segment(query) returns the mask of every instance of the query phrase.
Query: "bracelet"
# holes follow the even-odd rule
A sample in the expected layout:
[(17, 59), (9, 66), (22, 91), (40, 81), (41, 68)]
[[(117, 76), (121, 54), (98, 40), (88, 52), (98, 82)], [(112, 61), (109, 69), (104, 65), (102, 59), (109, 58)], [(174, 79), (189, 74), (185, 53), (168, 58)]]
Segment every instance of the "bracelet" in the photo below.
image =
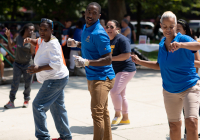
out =
[(85, 64), (84, 62), (85, 66), (89, 66), (89, 60), (85, 60)]

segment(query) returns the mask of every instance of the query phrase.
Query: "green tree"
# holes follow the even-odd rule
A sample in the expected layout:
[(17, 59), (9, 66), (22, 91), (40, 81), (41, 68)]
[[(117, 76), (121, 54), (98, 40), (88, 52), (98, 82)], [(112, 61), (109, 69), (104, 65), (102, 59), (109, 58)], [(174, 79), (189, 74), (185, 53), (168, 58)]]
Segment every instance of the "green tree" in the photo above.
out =
[(108, 5), (109, 15), (109, 19), (114, 19), (120, 22), (123, 18), (126, 13), (126, 11), (125, 0), (108, 0)]
[(0, 9), (0, 19), (3, 20), (16, 20), (17, 15), (21, 14), (18, 11), (19, 7), (28, 6), (28, 1), (22, 0), (13, 0), (3, 1), (4, 0), (0, 1), (1, 8)]
[(154, 17), (154, 18), (159, 15), (163, 15), (161, 14), (166, 11), (171, 11), (177, 15), (179, 17), (184, 17), (185, 14), (193, 14), (200, 15), (200, 11), (198, 11), (200, 7), (200, 1), (198, 0), (189, 0), (191, 1), (185, 0), (146, 0), (127, 0), (128, 3), (131, 8), (133, 13), (136, 12), (137, 14), (137, 20), (138, 24), (137, 29), (137, 38), (140, 34), (140, 22), (142, 18), (144, 19), (148, 17)]
[[(33, 10), (35, 15), (33, 19), (30, 20), (38, 20), (43, 17), (51, 18), (51, 19), (56, 17), (60, 19), (64, 19), (69, 18), (76, 19), (81, 15), (80, 13), (81, 11), (86, 9), (86, 6), (93, 0), (3, 0), (5, 1), (0, 1), (1, 8), (0, 9), (0, 20), (20, 20), (22, 19), (16, 18), (24, 13), (21, 13), (17, 10), (21, 7), (24, 7), (28, 9), (32, 9)], [(103, 7), (107, 7), (107, 1), (105, 0), (97, 0), (98, 3)]]
[[(115, 19), (121, 21), (123, 17), (126, 13), (126, 9), (125, 2), (130, 7), (132, 12), (137, 14), (137, 20), (139, 25), (141, 20), (151, 17), (156, 18), (156, 16), (161, 15), (165, 11), (171, 11), (175, 13), (179, 18), (184, 18), (185, 15), (195, 14), (196, 15), (200, 15), (200, 10), (199, 12), (200, 4), (200, 0), (96, 0), (102, 7), (103, 10), (108, 9), (109, 19)], [(93, 0), (5, 0), (1, 0), (0, 3), (1, 6), (0, 11), (0, 20), (14, 20), (18, 21), (23, 20), (18, 17), (23, 17), (24, 13), (19, 12), (18, 10), (20, 7), (24, 7), (30, 9), (34, 11), (34, 16), (29, 14), (29, 18), (25, 20), (39, 20), (44, 17), (50, 18), (52, 19), (56, 17), (65, 20), (66, 18), (77, 19), (81, 16), (80, 11), (85, 10), (87, 5)], [(140, 33), (140, 26), (137, 26), (137, 38)]]

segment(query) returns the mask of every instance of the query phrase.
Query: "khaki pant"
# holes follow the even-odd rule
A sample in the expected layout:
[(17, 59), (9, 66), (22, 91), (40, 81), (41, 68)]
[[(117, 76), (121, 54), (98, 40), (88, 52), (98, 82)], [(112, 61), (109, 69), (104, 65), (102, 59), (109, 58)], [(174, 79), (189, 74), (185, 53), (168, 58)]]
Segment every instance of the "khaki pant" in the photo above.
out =
[(114, 79), (110, 80), (108, 78), (104, 81), (100, 80), (91, 80), (93, 81), (88, 80), (88, 89), (91, 95), (91, 109), (93, 121), (94, 129), (94, 133), (93, 140), (112, 140), (111, 127), (109, 113), (108, 108), (107, 110), (108, 104), (108, 94), (114, 85)]
[(185, 118), (192, 118), (190, 117), (197, 118), (198, 120), (199, 114), (198, 116), (199, 108), (199, 104), (200, 86), (200, 81), (198, 81), (196, 85), (180, 93), (173, 94), (175, 93), (170, 93), (163, 89), (164, 102), (166, 111), (168, 117), (168, 121), (171, 122), (177, 122), (181, 120), (181, 114), (183, 107), (184, 109)]

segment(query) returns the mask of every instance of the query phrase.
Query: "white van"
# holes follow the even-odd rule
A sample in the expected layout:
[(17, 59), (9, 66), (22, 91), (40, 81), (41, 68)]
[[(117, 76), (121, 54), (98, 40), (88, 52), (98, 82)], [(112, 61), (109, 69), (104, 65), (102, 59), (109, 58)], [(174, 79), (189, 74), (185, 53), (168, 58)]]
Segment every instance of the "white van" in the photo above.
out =
[[(141, 35), (147, 35), (149, 37), (153, 38), (154, 34), (153, 33), (154, 24), (151, 22), (146, 22), (142, 21), (140, 22), (141, 30)], [(134, 27), (136, 32), (137, 28), (137, 21), (131, 21), (131, 23)], [(163, 33), (162, 32), (162, 29), (160, 28), (159, 27), (159, 32)]]

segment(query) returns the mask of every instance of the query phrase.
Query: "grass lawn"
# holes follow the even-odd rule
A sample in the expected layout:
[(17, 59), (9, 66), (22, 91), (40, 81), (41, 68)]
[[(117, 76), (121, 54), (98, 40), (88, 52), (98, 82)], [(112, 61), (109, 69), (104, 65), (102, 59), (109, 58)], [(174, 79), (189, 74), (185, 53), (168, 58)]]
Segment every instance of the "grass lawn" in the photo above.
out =
[(149, 52), (145, 52), (141, 50), (138, 50), (151, 61), (157, 61), (158, 53), (158, 51)]
[[(149, 52), (145, 52), (141, 50), (138, 50), (151, 61), (157, 61), (158, 51)], [(153, 42), (151, 39), (150, 43), (153, 43), (159, 44), (159, 40), (155, 40), (155, 42)], [(138, 42), (137, 40), (135, 44), (138, 44)]]

